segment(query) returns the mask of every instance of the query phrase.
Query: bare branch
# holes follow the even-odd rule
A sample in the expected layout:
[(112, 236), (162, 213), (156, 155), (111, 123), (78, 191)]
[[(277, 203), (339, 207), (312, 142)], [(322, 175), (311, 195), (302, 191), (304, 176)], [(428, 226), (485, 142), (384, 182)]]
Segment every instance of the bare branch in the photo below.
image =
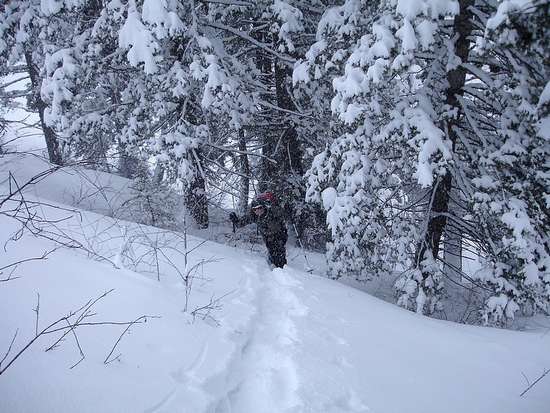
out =
[(35, 336), (38, 336), (39, 317), (40, 305), (40, 295), (41, 294), (37, 293), (37, 305), (33, 311), (36, 313), (35, 326)]
[(161, 318), (157, 316), (149, 316), (143, 315), (134, 320), (135, 321), (130, 322), (121, 334), (113, 346), (111, 350), (107, 356), (104, 361), (104, 364), (108, 364), (113, 361), (117, 359), (120, 355), (121, 354), (118, 355), (114, 358), (110, 360), (111, 355), (112, 355), (122, 338), (128, 331), (130, 327), (137, 323), (141, 323), (143, 319), (143, 323), (147, 322), (147, 317), (154, 318)]
[(27, 262), (47, 259), (47, 256), (54, 252), (58, 248), (54, 248), (51, 250), (45, 251), (41, 256), (37, 257), (33, 257), (20, 260), (9, 264), (2, 267), (0, 267), (0, 275), (3, 274), (3, 271), (9, 268), (11, 268), (10, 276), (9, 277), (4, 279), (0, 279), (0, 282), (3, 282), (11, 280), (18, 278), (19, 277), (13, 277), (11, 276), (18, 266), (22, 264)]
[(295, 59), (289, 56), (283, 55), (278, 52), (274, 50), (266, 44), (259, 41), (255, 39), (246, 33), (227, 25), (222, 24), (214, 22), (205, 21), (201, 21), (201, 24), (215, 28), (227, 31), (251, 43), (265, 51), (279, 58), (283, 62), (289, 65), (295, 64)]
[(541, 380), (549, 373), (550, 373), (550, 369), (545, 369), (543, 373), (519, 395), (522, 397), (531, 389)]
[(223, 296), (215, 297), (212, 295), (208, 303), (202, 306), (195, 308), (190, 314), (192, 315), (194, 320), (198, 317), (204, 320), (208, 319), (212, 321), (217, 325), (220, 323), (211, 315), (212, 311), (219, 311), (222, 307), (221, 300), (236, 291), (232, 290), (227, 293), (222, 295)]
[(0, 361), (0, 368), (2, 364), (6, 359), (10, 353), (17, 336), (18, 332), (18, 329), (17, 329), (14, 335), (6, 352), (2, 359)]
[[(83, 320), (96, 315), (90, 311), (92, 307), (114, 290), (112, 289), (105, 292), (95, 299), (89, 300), (79, 308), (70, 312), (65, 316), (59, 318), (51, 323), (43, 329), (39, 331), (38, 326), (39, 308), (39, 295), (36, 309), (35, 336), (31, 339), (12, 357), (8, 361), (6, 365), (2, 368), (2, 364), (10, 355), (17, 335), (17, 330), (8, 349), (4, 357), (0, 362), (0, 375), (4, 373), (19, 357), (41, 337), (59, 332), (64, 333), (55, 342), (46, 348), (46, 351), (50, 351), (56, 348), (64, 339), (68, 334), (72, 334), (80, 354), (80, 359), (70, 367), (72, 369), (85, 359), (85, 355), (78, 337), (76, 331), (79, 327), (88, 326), (106, 326), (111, 325), (127, 327), (115, 345), (119, 342), (121, 338), (131, 325), (143, 323), (145, 318), (160, 318), (157, 316), (152, 316), (144, 315), (131, 322), (102, 321), (94, 322), (88, 322)], [(63, 323), (67, 325), (59, 325)]]

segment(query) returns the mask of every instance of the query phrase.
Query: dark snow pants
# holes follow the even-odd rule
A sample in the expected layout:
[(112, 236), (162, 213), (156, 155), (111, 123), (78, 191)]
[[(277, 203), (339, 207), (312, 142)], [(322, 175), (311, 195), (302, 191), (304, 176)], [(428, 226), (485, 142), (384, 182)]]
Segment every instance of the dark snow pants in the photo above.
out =
[(265, 243), (268, 251), (270, 263), (277, 267), (281, 268), (287, 263), (286, 258), (286, 249), (287, 233), (279, 233), (269, 237), (265, 237)]

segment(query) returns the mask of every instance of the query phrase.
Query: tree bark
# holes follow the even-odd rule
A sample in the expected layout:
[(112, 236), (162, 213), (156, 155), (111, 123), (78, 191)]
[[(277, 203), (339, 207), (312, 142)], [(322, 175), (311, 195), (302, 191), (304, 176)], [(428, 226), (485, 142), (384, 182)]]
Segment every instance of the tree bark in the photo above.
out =
[(165, 169), (161, 162), (157, 162), (154, 169), (152, 181), (157, 186), (162, 184), (164, 177)]
[[(284, 131), (280, 140), (277, 144), (275, 158), (278, 162), (277, 168), (278, 172), (277, 177), (279, 181), (276, 186), (281, 188), (280, 192), (287, 217), (294, 223), (297, 233), (301, 240), (305, 227), (305, 219), (299, 216), (298, 202), (305, 198), (305, 190), (303, 186), (302, 179), (304, 174), (303, 161), (303, 154), (295, 125), (292, 121), (291, 114), (283, 116), (287, 123)], [(288, 88), (292, 75), (291, 69), (286, 65), (280, 63), (275, 65), (275, 79), (277, 106), (282, 109), (295, 112), (297, 109), (293, 102)]]
[(138, 158), (129, 153), (127, 144), (118, 140), (118, 150), (119, 154), (118, 165), (119, 174), (124, 177), (129, 179), (133, 179), (137, 177), (141, 173), (143, 169), (141, 163), (142, 161)]
[(45, 110), (47, 107), (46, 103), (42, 100), (40, 93), (41, 83), (40, 74), (33, 61), (31, 52), (27, 51), (25, 54), (25, 58), (33, 90), (33, 102), (39, 114), (40, 122), (44, 134), (50, 162), (57, 165), (63, 165), (62, 155), (57, 137), (53, 129), (46, 124), (44, 114)]
[[(444, 270), (446, 277), (455, 282), (452, 284), (457, 287), (462, 281), (462, 231), (459, 225), (456, 225), (454, 221), (450, 221), (452, 222), (447, 224), (445, 229), (443, 251), (444, 251)], [(456, 203), (450, 202), (449, 207), (449, 213), (453, 216), (458, 218), (463, 216), (462, 210)], [(457, 189), (452, 187), (451, 194), (453, 199), (459, 196)]]
[(247, 151), (246, 140), (244, 130), (240, 129), (239, 132), (239, 136), (238, 147), (241, 152), (238, 156), (239, 162), (239, 169), (242, 174), (239, 178), (239, 195), (237, 211), (242, 216), (246, 214), (248, 209), (248, 196), (250, 188), (250, 166), (248, 156), (246, 152)]
[(209, 225), (208, 202), (206, 191), (206, 182), (203, 172), (204, 170), (199, 163), (201, 158), (199, 149), (195, 149), (196, 153), (196, 156), (190, 155), (193, 159), (195, 166), (194, 177), (188, 184), (185, 195), (185, 203), (191, 215), (194, 219), (200, 229), (206, 229)]
[[(449, 204), (452, 185), (452, 175), (449, 168), (444, 176), (437, 178), (430, 191), (432, 200), (428, 214), (428, 224), (425, 236), (417, 248), (416, 259), (417, 267), (426, 257), (429, 252), (435, 260), (438, 257), (441, 239), (447, 223), (446, 214), (449, 210)], [(458, 120), (463, 114), (457, 98), (462, 95), (466, 77), (466, 71), (462, 66), (458, 67), (448, 72), (447, 79), (449, 86), (446, 93), (446, 103), (450, 110), (456, 110), (457, 116), (445, 120), (442, 126), (446, 131), (454, 149), (457, 139), (456, 129)], [(454, 33), (458, 35), (455, 44), (455, 54), (463, 63), (468, 61), (470, 42), (468, 38), (472, 30), (471, 13), (469, 7), (473, 4), (473, 0), (459, 0), (460, 11), (454, 21)]]
[[(280, 150), (283, 152), (281, 158), (283, 162), (283, 167), (284, 171), (290, 173), (301, 176), (303, 175), (302, 154), (301, 147), (299, 143), (295, 125), (289, 122), (283, 136)], [(288, 90), (287, 85), (292, 75), (291, 69), (285, 65), (277, 64), (275, 67), (275, 72), (277, 104), (280, 108), (291, 111), (297, 111)]]

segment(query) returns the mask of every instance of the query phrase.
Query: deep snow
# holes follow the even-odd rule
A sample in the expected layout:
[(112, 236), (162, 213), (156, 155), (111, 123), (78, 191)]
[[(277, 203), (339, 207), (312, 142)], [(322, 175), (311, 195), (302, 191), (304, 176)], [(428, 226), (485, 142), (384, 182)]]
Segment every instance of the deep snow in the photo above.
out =
[[(96, 256), (80, 250), (59, 249), (43, 261), (28, 262), (17, 269), (19, 278), (0, 284), (0, 354), (4, 354), (17, 328), (16, 352), (34, 333), (36, 299), (40, 293), (40, 322), (43, 326), (109, 289), (115, 290), (96, 305), (93, 320), (130, 321), (142, 315), (161, 316), (132, 327), (117, 346), (120, 359), (106, 365), (102, 362), (123, 330), (120, 326), (80, 327), (77, 337), (87, 357), (75, 368), (69, 369), (80, 357), (71, 336), (53, 351), (43, 352), (58, 336), (52, 335), (38, 341), (0, 377), (0, 412), (187, 412), (191, 413), (306, 412), (534, 412), (547, 412), (550, 401), (550, 380), (545, 378), (521, 398), (520, 393), (550, 365), (550, 333), (543, 328), (520, 332), (460, 325), (413, 314), (350, 287), (300, 270), (300, 265), (292, 262), (286, 269), (270, 271), (261, 254), (207, 241), (190, 254), (191, 265), (202, 259), (213, 259), (204, 265), (204, 279), (195, 279), (187, 312), (183, 312), (186, 291), (176, 271), (163, 260), (159, 282), (154, 271), (143, 264), (133, 267), (125, 256), (137, 257), (146, 250), (136, 242), (145, 235), (181, 249), (181, 240), (174, 234), (100, 215), (128, 195), (126, 181), (109, 175), (82, 170), (58, 172), (27, 192), (28, 199), (47, 199), (49, 203), (74, 204), (75, 195), (108, 181), (113, 189), (108, 197), (91, 192), (80, 205), (80, 215), (44, 206), (41, 213), (53, 218), (72, 216), (57, 226), (83, 242)], [(40, 255), (52, 242), (27, 236), (0, 252), (0, 267), (18, 259)], [(19, 176), (32, 174), (38, 163), (29, 160), (1, 164), (2, 182), (9, 168)], [(221, 297), (220, 308), (213, 310), (209, 317), (194, 317), (189, 313), (212, 299)], [(0, 216), (2, 243), (18, 228), (9, 219)], [(182, 255), (171, 250), (166, 253), (179, 268), (183, 268)], [(202, 239), (190, 237), (190, 247), (198, 246)]]

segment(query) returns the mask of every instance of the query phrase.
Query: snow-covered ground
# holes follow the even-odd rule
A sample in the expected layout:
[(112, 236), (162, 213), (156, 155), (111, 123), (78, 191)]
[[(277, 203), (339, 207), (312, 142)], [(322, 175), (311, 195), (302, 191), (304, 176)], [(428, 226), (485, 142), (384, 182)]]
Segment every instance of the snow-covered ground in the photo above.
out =
[[(190, 266), (205, 260), (192, 285), (186, 312), (186, 289), (179, 273), (185, 269), (182, 236), (106, 216), (128, 195), (127, 182), (118, 177), (83, 170), (58, 172), (27, 191), (28, 200), (46, 200), (51, 206), (41, 206), (41, 213), (52, 219), (68, 218), (57, 223), (57, 229), (80, 241), (88, 249), (59, 249), (43, 260), (26, 262), (15, 271), (18, 278), (0, 284), (0, 357), (5, 354), (16, 331), (17, 336), (7, 361), (35, 336), (37, 299), (40, 294), (38, 330), (107, 291), (114, 290), (95, 304), (89, 322), (129, 322), (147, 314), (147, 322), (133, 325), (116, 345), (125, 325), (81, 326), (51, 351), (43, 351), (61, 336), (56, 332), (39, 339), (0, 377), (0, 412), (187, 412), (191, 413), (308, 412), (400, 412), (513, 412), (546, 413), (550, 404), (550, 377), (546, 377), (522, 397), (521, 392), (550, 366), (550, 332), (542, 327), (523, 332), (460, 325), (413, 314), (346, 285), (304, 272), (300, 254), (289, 252), (294, 258), (286, 269), (270, 271), (260, 251), (239, 249), (190, 236), (188, 242)], [(52, 242), (26, 235), (21, 240), (9, 242), (0, 254), (0, 266), (25, 258), (38, 256), (52, 247)], [(7, 170), (12, 170), (23, 181), (37, 171), (36, 161), (1, 163), (1, 193), (5, 193)], [(12, 220), (0, 216), (2, 243), (19, 227)], [(157, 244), (160, 268), (156, 270), (150, 247)], [(79, 206), (78, 214), (54, 207), (65, 205)], [(111, 192), (93, 193), (98, 184), (112, 188)], [(76, 337), (85, 357), (79, 364), (71, 368), (80, 358)], [(116, 344), (108, 363), (103, 362)], [(210, 303), (210, 309), (199, 310)]]

